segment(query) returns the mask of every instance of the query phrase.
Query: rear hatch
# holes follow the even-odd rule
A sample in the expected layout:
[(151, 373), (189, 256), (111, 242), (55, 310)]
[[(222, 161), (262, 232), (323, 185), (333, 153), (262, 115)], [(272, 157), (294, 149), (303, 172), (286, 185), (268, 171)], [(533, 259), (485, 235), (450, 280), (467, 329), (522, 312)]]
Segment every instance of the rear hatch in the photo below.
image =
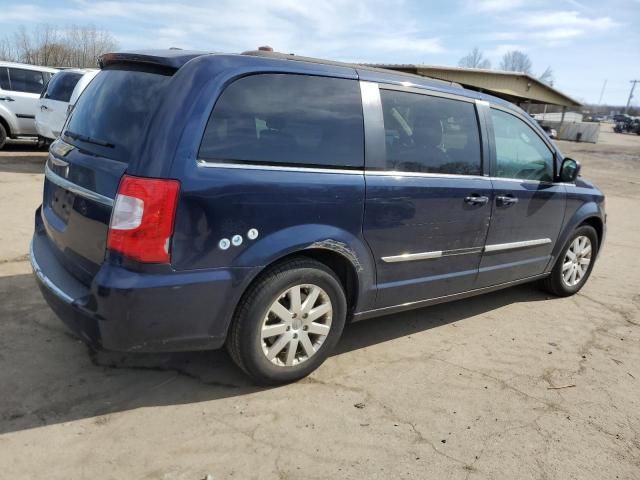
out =
[(60, 138), (52, 144), (45, 171), (45, 181), (42, 211), (42, 218), (46, 234), (54, 247), (54, 252), (68, 271), (83, 283), (89, 284), (104, 260), (108, 230), (113, 204), (121, 177), (126, 171), (129, 163), (136, 155), (144, 141), (149, 123), (162, 98), (173, 71), (144, 68), (134, 64), (117, 64), (108, 66), (92, 81), (78, 101), (68, 119)]

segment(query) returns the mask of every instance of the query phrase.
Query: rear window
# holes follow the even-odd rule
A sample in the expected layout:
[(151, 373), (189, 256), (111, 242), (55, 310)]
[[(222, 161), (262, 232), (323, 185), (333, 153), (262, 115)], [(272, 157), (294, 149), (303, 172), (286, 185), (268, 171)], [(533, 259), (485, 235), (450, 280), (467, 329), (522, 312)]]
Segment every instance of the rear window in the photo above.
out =
[(151, 116), (157, 107), (169, 80), (170, 76), (142, 71), (118, 70), (114, 69), (101, 71), (81, 95), (66, 125), (63, 135), (68, 142), (105, 157), (128, 163), (134, 147), (141, 143)]
[(53, 76), (53, 77), (49, 82), (43, 96), (44, 98), (57, 101), (68, 102), (77, 83), (82, 77), (82, 73), (66, 72), (61, 72)]
[(222, 94), (215, 106), (205, 131), (199, 154), (200, 158), (222, 162), (331, 167), (362, 168), (364, 155), (363, 118), (359, 86), (356, 80), (288, 74), (260, 74), (242, 78), (231, 84)]

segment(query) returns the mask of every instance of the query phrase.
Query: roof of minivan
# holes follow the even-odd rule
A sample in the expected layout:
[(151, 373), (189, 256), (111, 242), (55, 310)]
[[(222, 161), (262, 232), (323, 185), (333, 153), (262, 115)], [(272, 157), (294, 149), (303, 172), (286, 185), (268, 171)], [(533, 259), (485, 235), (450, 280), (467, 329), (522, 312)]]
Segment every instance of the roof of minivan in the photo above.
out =
[(217, 57), (253, 57), (257, 61), (284, 63), (293, 62), (311, 63), (321, 65), (350, 68), (357, 71), (360, 78), (381, 83), (405, 84), (409, 82), (411, 86), (432, 88), (476, 99), (485, 100), (519, 110), (519, 108), (503, 99), (465, 88), (454, 82), (445, 81), (408, 73), (400, 72), (358, 64), (349, 63), (260, 50), (248, 51), (239, 54), (229, 54), (173, 49), (164, 49), (160, 50), (144, 50), (108, 53), (99, 58), (99, 63), (102, 68), (109, 65), (121, 63), (140, 63), (177, 70), (192, 59), (203, 56), (210, 56), (212, 61)]
[(0, 67), (8, 67), (24, 69), (29, 70), (43, 71), (53, 73), (60, 71), (60, 70), (55, 68), (35, 65), (19, 63), (14, 62), (0, 61)]

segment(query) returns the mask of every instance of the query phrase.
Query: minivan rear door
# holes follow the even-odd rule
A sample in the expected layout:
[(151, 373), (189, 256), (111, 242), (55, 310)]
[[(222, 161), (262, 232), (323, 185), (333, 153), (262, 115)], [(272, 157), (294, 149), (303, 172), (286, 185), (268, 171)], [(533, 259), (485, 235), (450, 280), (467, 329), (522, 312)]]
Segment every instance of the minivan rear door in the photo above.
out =
[(473, 289), (490, 218), (492, 189), (490, 180), (483, 172), (479, 123), (474, 100), (442, 94), (428, 90), (411, 89), (361, 82), (367, 139), (366, 199), (364, 225), (364, 235), (375, 257), (377, 268), (377, 307), (381, 308), (451, 295)]
[(121, 177), (126, 171), (129, 163), (137, 154), (146, 137), (147, 126), (162, 97), (162, 93), (171, 77), (139, 68), (133, 69), (118, 67), (105, 69), (92, 81), (78, 101), (59, 139), (52, 144), (47, 164), (42, 212), (43, 223), (48, 237), (63, 260), (63, 265), (82, 281), (89, 282), (104, 260), (109, 222), (113, 203)]
[(73, 72), (63, 71), (58, 73), (50, 80), (41, 96), (38, 108), (36, 112), (36, 121), (39, 133), (54, 139), (59, 136), (67, 116), (67, 108), (72, 93), (76, 85), (81, 78), (83, 74), (78, 72)]

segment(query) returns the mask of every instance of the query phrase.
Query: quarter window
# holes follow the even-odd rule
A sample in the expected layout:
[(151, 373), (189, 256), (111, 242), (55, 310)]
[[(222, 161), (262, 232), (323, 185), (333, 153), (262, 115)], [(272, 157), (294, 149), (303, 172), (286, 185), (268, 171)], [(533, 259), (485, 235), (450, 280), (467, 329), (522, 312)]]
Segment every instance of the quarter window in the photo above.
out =
[(386, 169), (395, 171), (474, 175), (481, 174), (481, 155), (478, 125), (475, 107), (472, 103), (433, 96), (382, 89), (380, 91), (384, 120), (386, 147)]
[(354, 80), (287, 74), (259, 74), (239, 79), (226, 88), (218, 100), (206, 127), (199, 154), (200, 158), (226, 162), (297, 165), (333, 167), (362, 168), (364, 155), (363, 119), (359, 84)]
[(11, 88), (11, 90), (20, 92), (31, 93), (41, 93), (44, 86), (44, 78), (42, 72), (34, 70), (30, 70), (13, 68), (9, 68), (9, 73)]
[(549, 182), (553, 181), (553, 153), (531, 127), (515, 116), (499, 110), (491, 109), (491, 115), (495, 137), (496, 155), (496, 169), (495, 176), (505, 178), (528, 179)]

